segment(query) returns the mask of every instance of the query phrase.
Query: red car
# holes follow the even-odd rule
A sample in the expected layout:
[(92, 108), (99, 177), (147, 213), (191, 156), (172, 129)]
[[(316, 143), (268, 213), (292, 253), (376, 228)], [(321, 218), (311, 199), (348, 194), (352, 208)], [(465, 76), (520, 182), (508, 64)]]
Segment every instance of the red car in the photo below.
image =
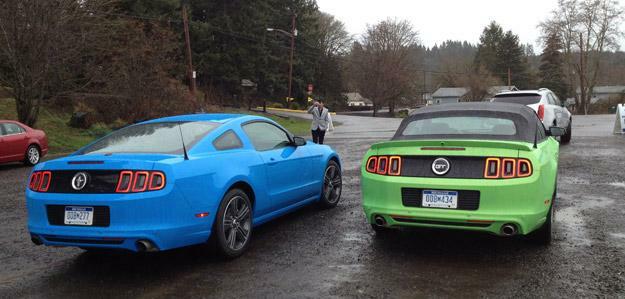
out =
[(48, 141), (45, 133), (40, 130), (33, 129), (19, 122), (7, 120), (0, 120), (0, 163), (15, 162), (23, 162), (28, 165), (34, 165), (38, 163), (43, 156), (47, 154), (48, 150)]

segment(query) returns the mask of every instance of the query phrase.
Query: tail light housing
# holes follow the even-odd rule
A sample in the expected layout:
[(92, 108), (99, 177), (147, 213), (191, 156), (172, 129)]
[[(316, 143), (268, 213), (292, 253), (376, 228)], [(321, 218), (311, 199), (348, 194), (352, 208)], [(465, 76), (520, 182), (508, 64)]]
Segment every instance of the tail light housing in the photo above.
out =
[(401, 174), (401, 167), (402, 161), (400, 156), (372, 156), (368, 158), (365, 168), (367, 172), (381, 175), (398, 176)]
[(538, 111), (537, 112), (538, 116), (541, 121), (544, 120), (545, 109), (545, 105), (544, 104), (540, 104), (538, 107)]
[(47, 192), (50, 186), (52, 178), (52, 173), (49, 171), (36, 171), (31, 174), (29, 181), (29, 189), (33, 191), (40, 192)]
[(528, 177), (532, 175), (532, 166), (531, 162), (527, 159), (504, 158), (490, 157), (486, 159), (484, 169), (484, 178), (489, 179), (502, 179), (519, 178)]
[(132, 171), (126, 170), (120, 172), (116, 189), (116, 193), (136, 193), (150, 191), (155, 191), (163, 189), (166, 185), (166, 181), (164, 173), (157, 171)]

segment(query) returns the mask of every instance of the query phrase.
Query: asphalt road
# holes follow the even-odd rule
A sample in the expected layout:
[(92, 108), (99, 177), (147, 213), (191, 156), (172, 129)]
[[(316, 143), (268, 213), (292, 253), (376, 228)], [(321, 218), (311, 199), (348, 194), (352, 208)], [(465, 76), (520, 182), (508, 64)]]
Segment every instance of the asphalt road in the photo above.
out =
[(572, 143), (561, 148), (558, 196), (556, 203), (555, 241), (548, 247), (531, 245), (518, 238), (502, 238), (475, 233), (430, 230), (404, 231), (385, 239), (376, 238), (365, 221), (360, 204), (359, 169), (360, 158), (373, 141), (389, 138), (398, 124), (398, 120), (339, 116), (334, 117), (342, 123), (327, 141), (340, 152), (344, 166), (344, 187), (342, 201), (336, 209), (325, 210), (309, 207), (258, 228), (248, 252), (235, 261), (222, 261), (204, 246), (197, 246), (153, 254), (107, 253), (87, 253), (79, 249), (42, 247), (31, 244), (26, 228), (26, 215), (23, 191), (29, 168), (16, 165), (0, 166), (0, 298), (29, 297), (215, 297), (442, 297), (625, 297), (625, 136), (610, 136), (614, 116), (575, 117)]

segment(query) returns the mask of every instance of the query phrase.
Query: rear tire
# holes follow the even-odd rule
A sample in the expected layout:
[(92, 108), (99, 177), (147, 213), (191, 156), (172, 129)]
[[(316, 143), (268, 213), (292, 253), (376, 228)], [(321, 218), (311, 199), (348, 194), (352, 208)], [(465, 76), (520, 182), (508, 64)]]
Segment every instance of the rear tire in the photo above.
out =
[(214, 223), (213, 232), (216, 248), (222, 256), (228, 259), (233, 259), (242, 255), (249, 245), (252, 235), (252, 222), (253, 208), (247, 194), (243, 191), (239, 189), (231, 189), (224, 197), (221, 203)]
[(337, 162), (330, 160), (324, 171), (323, 185), (319, 203), (322, 208), (333, 208), (337, 205), (340, 200), (342, 189), (342, 178), (341, 169)]
[(566, 131), (565, 136), (564, 134), (561, 138), (561, 143), (563, 144), (567, 144), (570, 142), (572, 134), (572, 120), (570, 120), (567, 128)]
[(535, 244), (539, 245), (543, 245), (545, 246), (551, 244), (552, 238), (552, 230), (554, 218), (555, 195), (554, 193), (549, 211), (548, 210), (547, 218), (544, 224), (540, 228), (533, 232), (528, 236), (530, 241)]
[(24, 163), (29, 166), (33, 166), (39, 163), (41, 156), (41, 152), (37, 146), (33, 144), (28, 147), (25, 154), (25, 158)]

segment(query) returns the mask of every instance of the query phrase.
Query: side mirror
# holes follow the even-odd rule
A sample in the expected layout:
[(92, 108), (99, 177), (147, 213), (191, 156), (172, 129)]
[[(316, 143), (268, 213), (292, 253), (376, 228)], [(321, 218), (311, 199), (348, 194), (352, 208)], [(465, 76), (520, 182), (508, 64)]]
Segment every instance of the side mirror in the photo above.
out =
[(549, 128), (549, 136), (553, 136), (555, 137), (562, 136), (566, 134), (566, 129), (561, 127), (556, 127), (554, 126)]
[(296, 136), (294, 137), (293, 138), (293, 144), (296, 146), (303, 146), (307, 144), (307, 140), (301, 137)]

